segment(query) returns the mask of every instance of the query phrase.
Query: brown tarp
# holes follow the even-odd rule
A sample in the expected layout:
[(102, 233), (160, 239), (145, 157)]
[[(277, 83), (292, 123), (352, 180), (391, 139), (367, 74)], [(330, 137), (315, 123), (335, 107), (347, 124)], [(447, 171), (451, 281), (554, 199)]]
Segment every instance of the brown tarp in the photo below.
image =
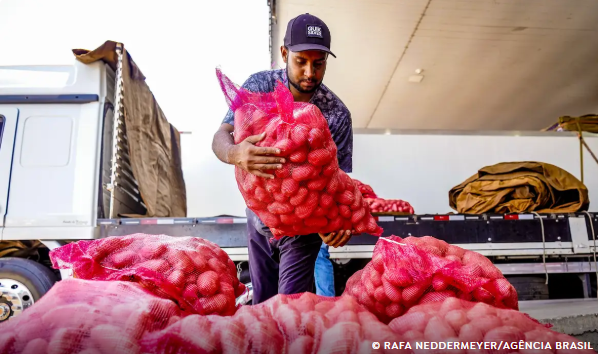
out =
[(561, 130), (578, 132), (582, 131), (594, 133), (598, 133), (598, 115), (590, 114), (579, 117), (575, 117), (565, 116), (559, 117), (558, 122), (542, 130), (545, 131), (556, 131)]
[(506, 213), (529, 212), (534, 211), (540, 213), (562, 213), (575, 212), (588, 209), (589, 205), (588, 191), (584, 184), (568, 172), (556, 166), (540, 162), (506, 162), (482, 168), (474, 175), (461, 184), (451, 189), (449, 193), (449, 205), (461, 214)]
[[(180, 133), (168, 121), (145, 81), (145, 77), (121, 43), (123, 50), (123, 66), (122, 71), (124, 92), (125, 122), (129, 145), (130, 159), (134, 175), (139, 185), (139, 190), (147, 211), (146, 217), (187, 217), (186, 189), (183, 176), (181, 161)], [(73, 52), (79, 61), (88, 64), (101, 60), (116, 70), (117, 60), (116, 46), (118, 42), (108, 41), (93, 51), (74, 48)]]

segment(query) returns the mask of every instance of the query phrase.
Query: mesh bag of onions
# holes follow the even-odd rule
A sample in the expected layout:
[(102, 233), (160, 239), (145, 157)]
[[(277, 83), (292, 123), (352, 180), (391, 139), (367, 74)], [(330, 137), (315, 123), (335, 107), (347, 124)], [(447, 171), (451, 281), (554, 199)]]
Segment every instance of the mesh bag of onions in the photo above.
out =
[[(404, 315), (393, 320), (388, 326), (405, 342), (437, 342), (454, 343), (452, 349), (444, 351), (440, 350), (426, 352), (463, 354), (476, 353), (506, 353), (582, 353), (587, 354), (596, 353), (592, 350), (576, 349), (558, 349), (557, 341), (562, 348), (566, 342), (568, 348), (575, 347), (570, 344), (575, 343), (576, 348), (579, 344), (579, 340), (567, 335), (550, 330), (547, 325), (541, 324), (524, 313), (509, 309), (499, 309), (483, 303), (478, 303), (452, 298), (448, 298), (441, 302), (423, 304), (413, 307)], [(486, 348), (485, 342), (489, 344), (495, 343), (495, 347)], [(416, 344), (411, 344), (414, 349)], [(478, 344), (482, 345), (481, 349)]]
[(338, 167), (337, 148), (332, 137), (326, 119), (314, 104), (295, 102), (291, 93), (280, 81), (273, 93), (252, 93), (233, 84), (221, 71), (217, 69), (217, 75), (228, 105), (234, 113), (234, 139), (236, 145), (250, 136), (266, 133), (266, 138), (255, 145), (278, 148), (285, 161), (282, 169), (267, 172), (275, 175), (275, 179), (268, 179), (251, 174), (237, 167), (235, 173), (238, 186), (248, 208), (257, 214), (264, 224), (270, 228), (275, 238), (316, 233), (325, 233), (343, 230), (353, 230), (357, 234), (382, 235), (382, 230), (372, 216), (356, 183)]
[(415, 305), (442, 301), (451, 297), (467, 300), (487, 303), (500, 308), (518, 309), (518, 300), (516, 290), (504, 277), (500, 271), (485, 257), (478, 253), (466, 250), (429, 236), (400, 238), (395, 236), (378, 240), (374, 249), (372, 261), (368, 263), (364, 269), (357, 272), (348, 280), (345, 293), (354, 297), (363, 305), (375, 314), (384, 324), (403, 314), (406, 310)]
[(236, 311), (236, 297), (244, 293), (245, 287), (238, 279), (236, 266), (227, 253), (213, 243), (205, 239), (190, 237), (173, 237), (162, 235), (135, 234), (121, 237), (110, 237), (92, 241), (85, 240), (68, 244), (52, 251), (50, 255), (55, 269), (72, 269), (76, 278), (91, 280), (116, 280), (137, 282), (158, 296), (176, 301), (182, 310), (188, 313), (230, 315)]
[(365, 184), (358, 180), (354, 179), (354, 181), (358, 187), (364, 198), (368, 199), (369, 198), (378, 198), (373, 189), (370, 185)]
[(139, 341), (145, 333), (160, 330), (177, 321), (181, 313), (174, 302), (154, 296), (140, 285), (128, 282), (105, 282), (74, 279), (66, 279), (57, 283), (37, 302), (18, 316), (0, 324), (0, 354), (113, 354), (120, 353), (135, 354), (140, 353)]
[(361, 306), (352, 297), (322, 297), (309, 293), (293, 295), (278, 295), (259, 305), (241, 307), (234, 316), (228, 317), (190, 315), (162, 330), (147, 334), (142, 341), (142, 347), (147, 351), (175, 354), (210, 353), (222, 353), (227, 354), (250, 353), (276, 354), (281, 353), (297, 354), (312, 353), (379, 353), (385, 351), (372, 349), (372, 342), (397, 341), (396, 334), (386, 325), (378, 321), (376, 317)]
[(372, 213), (403, 213), (414, 214), (414, 208), (407, 201), (390, 199), (374, 198), (366, 198), (366, 201), (368, 204)]

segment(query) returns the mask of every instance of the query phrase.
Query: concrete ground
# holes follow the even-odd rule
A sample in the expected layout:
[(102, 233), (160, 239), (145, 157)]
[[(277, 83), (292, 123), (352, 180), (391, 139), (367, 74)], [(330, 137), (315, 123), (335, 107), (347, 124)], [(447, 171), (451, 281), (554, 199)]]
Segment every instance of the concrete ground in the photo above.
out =
[(592, 347), (598, 352), (598, 299), (554, 300), (522, 301), (519, 302), (520, 311), (526, 313), (532, 317), (543, 323), (550, 323), (554, 326), (550, 329), (563, 333), (568, 334), (577, 338), (581, 341), (592, 343)]

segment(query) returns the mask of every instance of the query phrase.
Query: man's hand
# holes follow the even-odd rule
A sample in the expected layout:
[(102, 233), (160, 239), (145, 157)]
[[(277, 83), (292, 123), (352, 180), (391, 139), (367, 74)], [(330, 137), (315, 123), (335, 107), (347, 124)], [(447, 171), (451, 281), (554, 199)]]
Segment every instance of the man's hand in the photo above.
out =
[(230, 163), (250, 173), (260, 177), (269, 178), (274, 178), (274, 175), (265, 173), (262, 171), (271, 171), (281, 169), (285, 159), (280, 157), (272, 156), (280, 153), (279, 149), (268, 147), (258, 147), (254, 145), (265, 138), (266, 133), (261, 134), (248, 137), (242, 142), (230, 148), (229, 157)]
[(352, 236), (352, 231), (348, 230), (342, 230), (338, 232), (333, 232), (327, 235), (320, 233), (319, 235), (322, 239), (324, 243), (332, 247), (336, 248), (344, 246), (348, 242)]

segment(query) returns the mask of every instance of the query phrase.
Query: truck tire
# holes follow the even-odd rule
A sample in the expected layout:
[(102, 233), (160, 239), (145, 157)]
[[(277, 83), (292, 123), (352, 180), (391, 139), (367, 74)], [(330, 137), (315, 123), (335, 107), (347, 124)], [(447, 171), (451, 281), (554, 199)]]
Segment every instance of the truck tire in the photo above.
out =
[(3, 291), (0, 295), (0, 323), (19, 314), (27, 308), (31, 306), (49, 291), (52, 286), (56, 283), (57, 279), (56, 275), (48, 268), (36, 262), (30, 260), (19, 258), (0, 258), (0, 287)]

